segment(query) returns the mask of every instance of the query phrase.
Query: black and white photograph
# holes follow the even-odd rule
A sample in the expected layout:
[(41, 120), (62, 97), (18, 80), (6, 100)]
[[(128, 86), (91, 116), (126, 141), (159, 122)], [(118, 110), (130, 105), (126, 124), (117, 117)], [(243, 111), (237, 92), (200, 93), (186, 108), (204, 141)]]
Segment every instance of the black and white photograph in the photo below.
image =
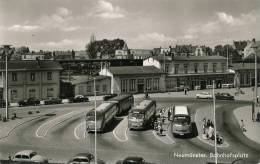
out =
[(0, 164), (260, 164), (260, 20), (260, 0), (0, 0)]

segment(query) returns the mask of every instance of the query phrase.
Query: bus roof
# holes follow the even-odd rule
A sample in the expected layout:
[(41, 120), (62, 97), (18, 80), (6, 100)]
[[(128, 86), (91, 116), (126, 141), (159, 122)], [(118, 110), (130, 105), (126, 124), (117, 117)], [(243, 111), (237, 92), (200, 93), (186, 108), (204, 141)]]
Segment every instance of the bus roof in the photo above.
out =
[(119, 95), (108, 100), (109, 101), (119, 101), (132, 96), (131, 94), (122, 94), (120, 95)]
[(149, 106), (155, 103), (155, 101), (154, 100), (150, 100), (146, 99), (142, 101), (138, 104), (138, 105), (131, 109), (130, 112), (144, 112), (150, 108), (146, 108)]
[(188, 110), (187, 106), (175, 106), (174, 113), (176, 115), (190, 115), (188, 114)]
[(103, 102), (103, 103), (99, 105), (96, 109), (96, 111), (103, 111), (108, 108), (112, 106), (112, 105), (116, 103), (113, 102)]

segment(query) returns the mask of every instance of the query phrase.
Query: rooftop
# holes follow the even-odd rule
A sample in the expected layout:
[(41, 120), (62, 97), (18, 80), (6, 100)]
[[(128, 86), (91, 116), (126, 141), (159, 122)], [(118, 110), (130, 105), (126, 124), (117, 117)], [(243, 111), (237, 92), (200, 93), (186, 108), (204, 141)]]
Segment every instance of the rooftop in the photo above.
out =
[[(214, 55), (215, 56), (187, 56), (189, 57), (185, 56), (175, 56), (173, 57), (173, 61), (196, 61), (211, 60), (226, 60), (226, 58), (222, 56), (218, 56)], [(164, 61), (164, 56), (153, 56), (155, 57), (150, 57), (152, 58), (160, 61)], [(172, 57), (168, 56), (165, 56), (165, 60), (170, 61), (172, 60)]]
[[(12, 71), (17, 70), (62, 70), (62, 69), (61, 65), (57, 62), (53, 61), (9, 61), (8, 64), (8, 69)], [(6, 70), (5, 69), (5, 62), (0, 62), (0, 71)]]
[(162, 74), (163, 72), (163, 71), (153, 66), (124, 66), (122, 67), (110, 67), (108, 68), (111, 73), (115, 75), (135, 75), (140, 74), (138, 75), (143, 74)]

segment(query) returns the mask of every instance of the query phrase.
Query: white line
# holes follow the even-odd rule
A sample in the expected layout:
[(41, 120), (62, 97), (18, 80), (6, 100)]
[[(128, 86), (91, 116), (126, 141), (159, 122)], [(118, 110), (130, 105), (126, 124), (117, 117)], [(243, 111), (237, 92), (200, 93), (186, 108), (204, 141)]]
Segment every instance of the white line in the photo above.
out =
[[(85, 121), (82, 122), (76, 126), (76, 128), (74, 130), (74, 135), (77, 140), (80, 140), (80, 138), (77, 133), (78, 130), (81, 126), (85, 124)], [(85, 130), (84, 131), (85, 133)], [(84, 135), (85, 135), (85, 134), (84, 133)], [(84, 136), (84, 138), (85, 138), (85, 137)]]
[(125, 139), (120, 139), (115, 133), (115, 129), (113, 130), (113, 134), (116, 139), (121, 142), (126, 142), (128, 140), (127, 133), (127, 129), (129, 128), (126, 128), (125, 131)]
[(38, 134), (38, 133), (43, 126), (44, 128), (44, 126), (49, 124), (50, 123), (55, 121), (61, 118), (67, 116), (65, 115), (69, 115), (75, 112), (71, 112), (66, 114), (65, 114), (55, 118), (56, 119), (53, 119), (43, 124), (37, 129), (35, 133), (36, 137), (45, 137), (47, 135), (48, 131), (52, 126), (46, 130), (43, 136)]

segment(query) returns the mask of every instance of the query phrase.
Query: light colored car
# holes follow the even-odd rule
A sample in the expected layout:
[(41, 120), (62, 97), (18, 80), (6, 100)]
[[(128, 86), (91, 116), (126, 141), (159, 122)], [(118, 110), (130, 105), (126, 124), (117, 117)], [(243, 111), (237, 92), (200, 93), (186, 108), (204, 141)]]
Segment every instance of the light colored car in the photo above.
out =
[[(67, 162), (67, 164), (94, 164), (95, 162), (95, 158), (93, 154), (89, 153), (78, 153), (80, 154), (76, 154), (72, 159)], [(105, 164), (105, 162), (103, 160), (97, 159), (97, 164)]]
[(15, 154), (12, 159), (13, 161), (24, 162), (22, 161), (27, 162), (35, 162), (44, 163), (48, 163), (48, 159), (47, 158), (37, 154), (38, 153), (32, 150), (22, 150), (24, 151), (20, 151)]
[(211, 94), (207, 92), (202, 92), (197, 94), (196, 93), (196, 98), (201, 99), (212, 99), (213, 98), (212, 94)]

